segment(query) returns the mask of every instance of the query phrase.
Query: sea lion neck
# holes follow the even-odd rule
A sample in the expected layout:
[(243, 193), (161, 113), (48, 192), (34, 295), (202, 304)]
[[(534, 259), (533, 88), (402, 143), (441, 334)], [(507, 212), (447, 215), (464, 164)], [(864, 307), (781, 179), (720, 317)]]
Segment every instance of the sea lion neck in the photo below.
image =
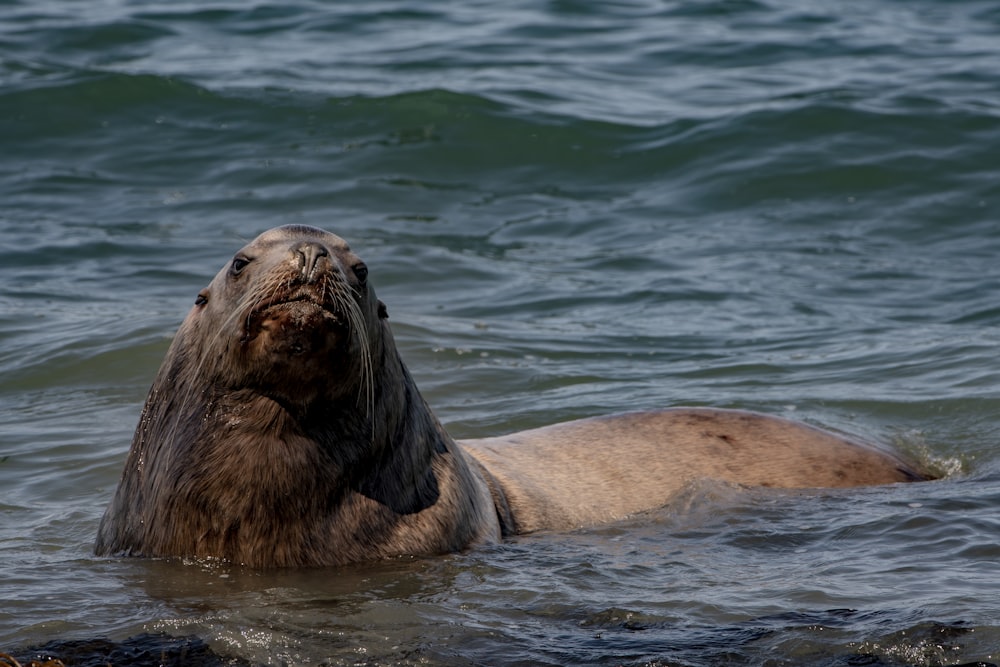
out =
[(342, 462), (350, 488), (399, 514), (412, 514), (430, 507), (439, 499), (439, 488), (433, 466), (435, 456), (446, 455), (457, 447), (438, 422), (416, 387), (398, 354), (378, 365), (372, 402), (367, 410), (349, 397), (330, 403), (318, 403), (298, 420), (301, 428), (335, 459)]

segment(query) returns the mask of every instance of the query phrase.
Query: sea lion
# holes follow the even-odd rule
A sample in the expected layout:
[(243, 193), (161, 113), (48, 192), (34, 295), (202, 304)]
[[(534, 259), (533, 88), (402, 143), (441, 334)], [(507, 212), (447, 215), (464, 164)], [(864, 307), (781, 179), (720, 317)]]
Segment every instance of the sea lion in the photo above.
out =
[(253, 567), (336, 565), (406, 554), (427, 555), (454, 551), (516, 533), (577, 528), (664, 505), (688, 481), (706, 477), (742, 484), (781, 487), (845, 486), (912, 481), (922, 476), (896, 457), (827, 432), (774, 417), (742, 411), (678, 408), (589, 419), (460, 444), (448, 435), (422, 397), (395, 347), (384, 305), (377, 299), (364, 263), (339, 236), (312, 227), (292, 225), (266, 231), (239, 251), (199, 295), (173, 340), (145, 402), (119, 485), (99, 525), (96, 554), (217, 558)]

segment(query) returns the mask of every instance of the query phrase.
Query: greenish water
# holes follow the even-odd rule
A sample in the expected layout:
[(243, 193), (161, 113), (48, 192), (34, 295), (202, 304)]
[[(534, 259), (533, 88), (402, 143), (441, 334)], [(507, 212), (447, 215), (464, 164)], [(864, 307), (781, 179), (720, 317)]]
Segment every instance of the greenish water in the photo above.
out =
[[(5, 0), (0, 15), (0, 651), (100, 635), (117, 642), (144, 633), (199, 636), (218, 654), (266, 664), (941, 665), (1000, 661), (1000, 366), (996, 354), (1000, 313), (1000, 10), (990, 2), (684, 2), (338, 3), (302, 0), (284, 3)], [(535, 535), (472, 553), (335, 570), (264, 573), (206, 564), (98, 559), (91, 552), (98, 521), (117, 481), (142, 401), (173, 332), (200, 289), (241, 244), (268, 227), (295, 222), (319, 225), (347, 238), (369, 265), (404, 356), (427, 399), (457, 438), (482, 436), (594, 414), (671, 405), (738, 407), (789, 416), (895, 446), (945, 474), (940, 482), (877, 489), (780, 494), (697, 485), (664, 510), (622, 524), (569, 535)]]

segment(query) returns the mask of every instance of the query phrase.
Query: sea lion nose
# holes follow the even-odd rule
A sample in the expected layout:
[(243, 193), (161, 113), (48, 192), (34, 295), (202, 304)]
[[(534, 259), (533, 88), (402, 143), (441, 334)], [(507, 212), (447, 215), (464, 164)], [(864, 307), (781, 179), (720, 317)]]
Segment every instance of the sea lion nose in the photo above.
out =
[(311, 282), (315, 279), (316, 269), (321, 258), (329, 256), (329, 252), (325, 246), (316, 242), (304, 242), (293, 248), (298, 257), (302, 279), (307, 282)]

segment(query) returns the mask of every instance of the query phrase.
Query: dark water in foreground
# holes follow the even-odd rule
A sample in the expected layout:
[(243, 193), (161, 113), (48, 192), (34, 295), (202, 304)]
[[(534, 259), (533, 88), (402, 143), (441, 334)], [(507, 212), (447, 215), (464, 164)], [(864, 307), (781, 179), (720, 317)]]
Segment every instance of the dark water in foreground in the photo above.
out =
[[(1000, 316), (1000, 11), (990, 2), (819, 2), (415, 3), (161, 3), (118, 0), (7, 2), (0, 9), (0, 649), (80, 639), (195, 635), (215, 654), (263, 664), (942, 665), (1000, 661), (1000, 366), (996, 354)], [(777, 493), (695, 484), (667, 508), (622, 524), (573, 534), (530, 536), (466, 554), (332, 570), (259, 573), (221, 564), (101, 560), (90, 553), (97, 523), (116, 483), (145, 392), (176, 327), (197, 293), (244, 239), (290, 221), (320, 225), (346, 237), (368, 263), (405, 358), (429, 401), (456, 437), (477, 437), (593, 414), (670, 405), (734, 406), (793, 417), (895, 446), (945, 476), (928, 484), (831, 492)]]

